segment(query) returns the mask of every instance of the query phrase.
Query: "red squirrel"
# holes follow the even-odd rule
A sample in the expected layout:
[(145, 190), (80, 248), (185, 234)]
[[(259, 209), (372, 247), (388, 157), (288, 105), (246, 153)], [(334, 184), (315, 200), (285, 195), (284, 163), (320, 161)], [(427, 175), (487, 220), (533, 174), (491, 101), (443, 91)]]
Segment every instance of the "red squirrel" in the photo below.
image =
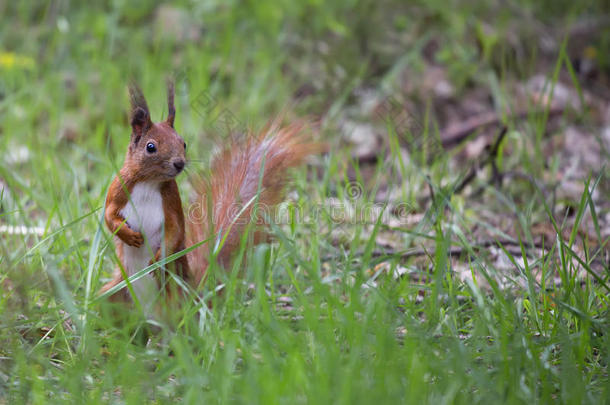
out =
[[(240, 141), (233, 140), (213, 158), (207, 179), (196, 184), (196, 206), (199, 211), (191, 218), (185, 218), (176, 178), (184, 169), (186, 162), (186, 143), (174, 128), (175, 111), (174, 102), (174, 86), (168, 85), (168, 118), (164, 121), (153, 124), (145, 98), (137, 86), (130, 86), (131, 116), (131, 136), (124, 164), (109, 188), (106, 200), (105, 219), (108, 228), (115, 236), (116, 252), (127, 277), (131, 276), (148, 265), (206, 239), (216, 240), (218, 233), (229, 232), (220, 236), (226, 240), (217, 256), (218, 264), (227, 266), (238, 246), (255, 204), (247, 205), (261, 189), (256, 205), (260, 207), (272, 207), (281, 202), (287, 178), (287, 169), (299, 165), (305, 157), (320, 150), (319, 146), (306, 140), (302, 134), (305, 124), (301, 122), (282, 127), (276, 121), (269, 124), (260, 134), (248, 136)], [(171, 263), (168, 267), (195, 289), (205, 276), (209, 265), (210, 248), (206, 243)], [(157, 270), (131, 284), (137, 299), (147, 312), (151, 311), (162, 287)], [(112, 280), (102, 287), (101, 292), (106, 291), (123, 281), (123, 272), (117, 268)], [(124, 288), (110, 297), (112, 301), (131, 302), (130, 292)], [(259, 229), (254, 234), (254, 243), (260, 242), (265, 234)], [(261, 165), (265, 171), (261, 177)]]

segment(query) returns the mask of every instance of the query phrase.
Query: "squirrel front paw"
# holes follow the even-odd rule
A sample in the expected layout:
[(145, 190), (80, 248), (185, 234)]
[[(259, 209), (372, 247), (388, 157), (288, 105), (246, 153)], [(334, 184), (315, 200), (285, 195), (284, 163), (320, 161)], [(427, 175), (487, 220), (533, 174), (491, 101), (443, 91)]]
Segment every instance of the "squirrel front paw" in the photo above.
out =
[(138, 248), (142, 246), (144, 242), (144, 240), (143, 235), (139, 232), (135, 232), (137, 231), (130, 230), (122, 239), (124, 242), (130, 246)]

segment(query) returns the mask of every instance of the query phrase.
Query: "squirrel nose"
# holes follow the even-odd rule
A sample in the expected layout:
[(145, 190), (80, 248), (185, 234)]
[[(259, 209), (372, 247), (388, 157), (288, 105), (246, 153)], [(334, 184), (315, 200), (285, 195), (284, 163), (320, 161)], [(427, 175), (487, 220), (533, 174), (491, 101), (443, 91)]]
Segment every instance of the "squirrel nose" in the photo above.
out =
[(185, 161), (183, 160), (179, 160), (174, 162), (173, 161), (173, 166), (179, 171), (180, 171), (184, 168), (185, 164)]

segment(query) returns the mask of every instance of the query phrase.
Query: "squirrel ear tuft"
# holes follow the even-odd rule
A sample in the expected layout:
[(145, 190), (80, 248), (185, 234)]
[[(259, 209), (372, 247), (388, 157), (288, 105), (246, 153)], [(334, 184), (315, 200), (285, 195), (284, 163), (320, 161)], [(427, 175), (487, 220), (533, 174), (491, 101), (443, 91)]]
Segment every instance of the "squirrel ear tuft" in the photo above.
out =
[(139, 87), (133, 82), (129, 87), (129, 93), (131, 105), (131, 124), (134, 134), (139, 137), (143, 135), (145, 131), (149, 129), (152, 125), (152, 123), (148, 106), (143, 94)]
[(173, 129), (175, 116), (174, 95), (175, 91), (174, 86), (174, 84), (172, 80), (168, 80), (167, 88), (168, 96), (168, 116), (166, 120), (167, 124), (169, 124)]

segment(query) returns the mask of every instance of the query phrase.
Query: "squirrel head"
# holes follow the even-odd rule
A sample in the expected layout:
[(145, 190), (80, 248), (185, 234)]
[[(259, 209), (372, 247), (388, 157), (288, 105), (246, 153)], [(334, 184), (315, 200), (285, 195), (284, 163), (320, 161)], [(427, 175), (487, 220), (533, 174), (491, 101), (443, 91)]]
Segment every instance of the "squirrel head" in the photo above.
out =
[(186, 144), (183, 138), (177, 134), (174, 128), (175, 109), (174, 104), (174, 89), (173, 82), (168, 83), (168, 118), (163, 122), (153, 123), (150, 117), (150, 111), (141, 90), (134, 84), (130, 85), (129, 90), (131, 105), (131, 120), (132, 133), (125, 163), (130, 174), (138, 181), (164, 181), (172, 179), (182, 172), (186, 163)]

